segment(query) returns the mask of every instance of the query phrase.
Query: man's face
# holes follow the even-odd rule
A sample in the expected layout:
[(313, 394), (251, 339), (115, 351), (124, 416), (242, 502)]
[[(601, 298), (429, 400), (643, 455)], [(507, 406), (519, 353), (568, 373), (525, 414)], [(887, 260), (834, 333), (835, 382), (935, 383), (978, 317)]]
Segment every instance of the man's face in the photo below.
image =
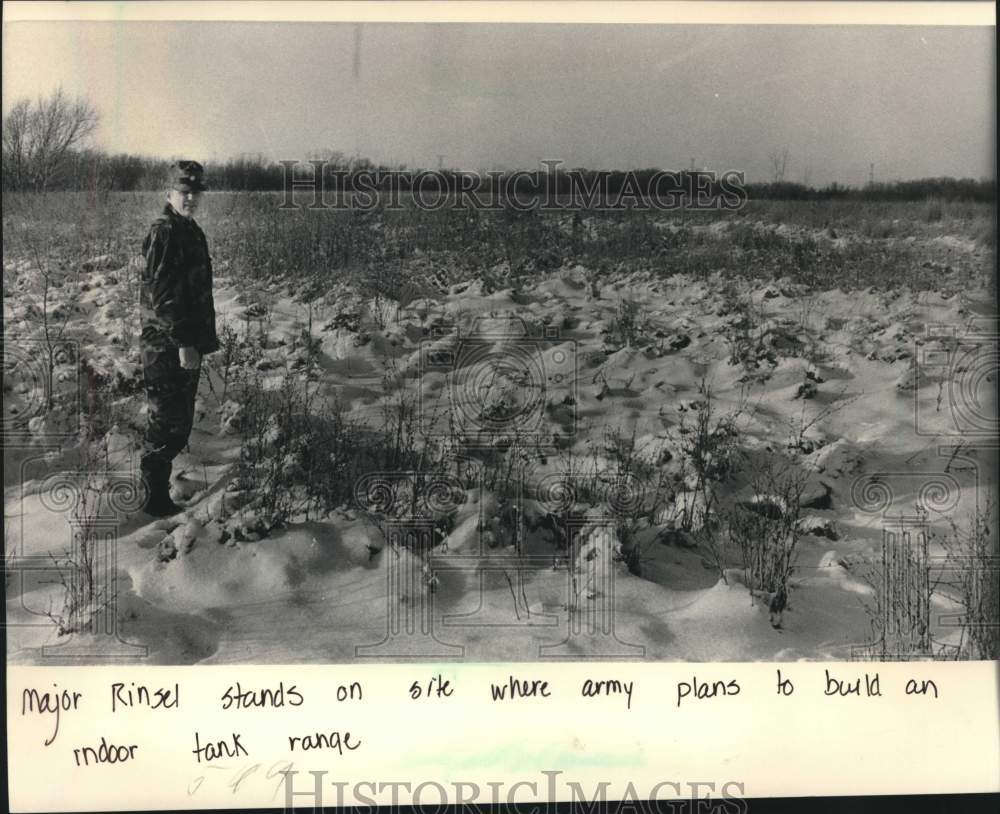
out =
[(199, 205), (202, 193), (199, 191), (183, 191), (171, 189), (168, 195), (168, 200), (171, 205), (177, 212), (185, 217), (192, 218)]

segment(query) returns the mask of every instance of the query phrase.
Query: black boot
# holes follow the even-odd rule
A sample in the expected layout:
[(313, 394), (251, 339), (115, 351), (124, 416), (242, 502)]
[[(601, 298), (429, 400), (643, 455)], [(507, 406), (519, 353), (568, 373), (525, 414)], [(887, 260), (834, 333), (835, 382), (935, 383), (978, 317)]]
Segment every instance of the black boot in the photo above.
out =
[(169, 492), (169, 486), (170, 466), (165, 469), (160, 467), (150, 468), (142, 466), (142, 474), (146, 487), (145, 501), (142, 508), (145, 513), (157, 517), (167, 517), (180, 513), (184, 509), (172, 501)]

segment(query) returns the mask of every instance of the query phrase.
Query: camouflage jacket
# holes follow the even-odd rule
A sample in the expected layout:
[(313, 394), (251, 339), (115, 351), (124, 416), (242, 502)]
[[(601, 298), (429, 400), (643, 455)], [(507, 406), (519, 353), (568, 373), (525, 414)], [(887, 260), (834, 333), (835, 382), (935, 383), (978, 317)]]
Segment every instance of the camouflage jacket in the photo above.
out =
[(142, 252), (146, 262), (140, 293), (141, 346), (150, 350), (163, 350), (174, 347), (194, 347), (203, 355), (218, 350), (219, 344), (216, 332), (213, 294), (212, 266), (204, 233), (194, 221), (178, 214), (168, 203), (162, 214), (152, 225), (142, 245)]

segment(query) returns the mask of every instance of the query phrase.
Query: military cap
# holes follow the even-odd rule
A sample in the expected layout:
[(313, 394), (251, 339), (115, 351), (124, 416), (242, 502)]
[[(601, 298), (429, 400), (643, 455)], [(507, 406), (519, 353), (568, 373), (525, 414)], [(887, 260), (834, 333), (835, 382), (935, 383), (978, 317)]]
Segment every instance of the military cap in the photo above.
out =
[(204, 168), (199, 162), (191, 160), (180, 160), (170, 167), (170, 188), (183, 192), (193, 191), (198, 192), (208, 189), (203, 180)]

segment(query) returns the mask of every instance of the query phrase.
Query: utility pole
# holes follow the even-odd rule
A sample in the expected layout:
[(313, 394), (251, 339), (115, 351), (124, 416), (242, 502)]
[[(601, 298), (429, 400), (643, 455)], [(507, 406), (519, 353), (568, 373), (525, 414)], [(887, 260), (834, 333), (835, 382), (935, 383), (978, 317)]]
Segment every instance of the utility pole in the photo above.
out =
[(443, 166), (444, 154), (439, 154), (437, 155), (438, 161), (438, 168), (439, 170), (443, 169)]
[(874, 162), (870, 163), (869, 182), (869, 186), (874, 185)]

